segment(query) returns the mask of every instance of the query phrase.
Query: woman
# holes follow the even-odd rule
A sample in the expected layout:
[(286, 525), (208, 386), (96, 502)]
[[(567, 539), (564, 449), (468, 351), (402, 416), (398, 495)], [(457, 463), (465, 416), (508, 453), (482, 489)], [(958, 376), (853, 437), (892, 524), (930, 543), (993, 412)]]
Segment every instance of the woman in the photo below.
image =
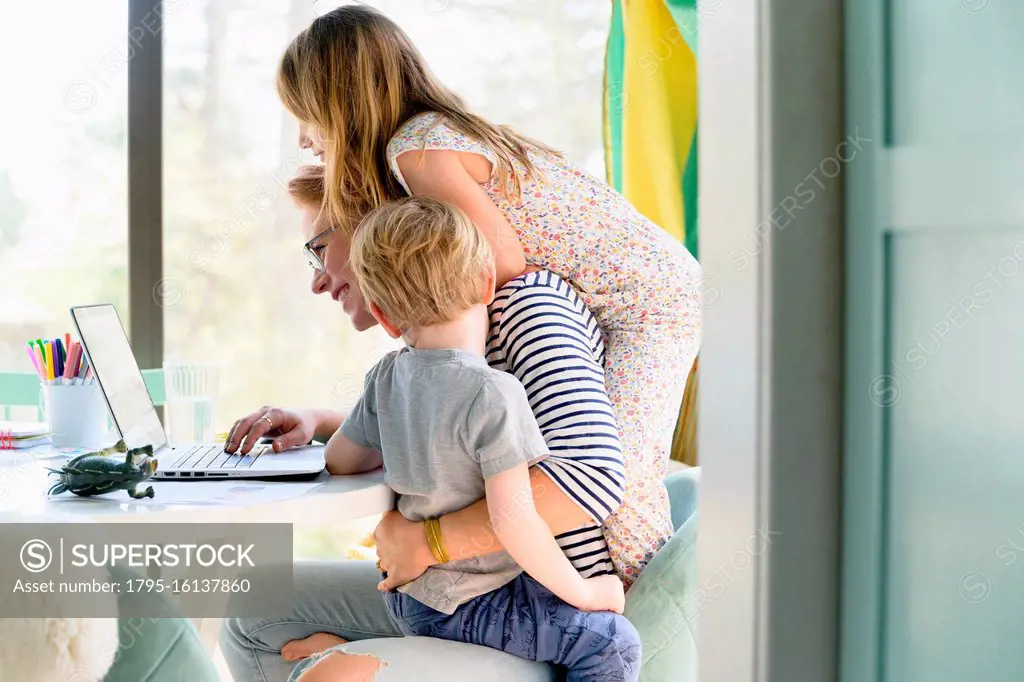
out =
[[(419, 666), (461, 655), (478, 679), (495, 679), (489, 670), (517, 671), (516, 679), (547, 679), (551, 672), (548, 667), (478, 648), (431, 640), (412, 639), (390, 643), (379, 639), (401, 635), (390, 620), (378, 589), (391, 589), (415, 578), (435, 562), (422, 524), (411, 523), (394, 513), (387, 515), (376, 532), (382, 569), (389, 575), (385, 584), (378, 585), (378, 573), (371, 561), (296, 565), (294, 614), (284, 619), (233, 619), (226, 624), (221, 643), (235, 679), (286, 680), (294, 662), (313, 652), (350, 640), (365, 640), (345, 647), (360, 647), (386, 656), (387, 666), (376, 679), (411, 679), (401, 666)], [(537, 415), (544, 411), (542, 430), (568, 449), (556, 452), (548, 459), (571, 467), (577, 486), (563, 484), (559, 469), (536, 467), (530, 472), (536, 506), (576, 567), (587, 575), (614, 572), (599, 525), (616, 504), (594, 489), (615, 486), (586, 486), (586, 457), (593, 455), (593, 441), (607, 437), (589, 427), (579, 430), (581, 396), (587, 391), (605, 391), (601, 369), (603, 356), (598, 326), (571, 289), (548, 272), (535, 272), (512, 281), (492, 308), (493, 335), (489, 347), (489, 361), (504, 369), (505, 352), (516, 352), (516, 374), (535, 394), (544, 392), (539, 375), (556, 385), (573, 381), (572, 409), (559, 411), (558, 405), (530, 403)], [(315, 269), (313, 293), (328, 293), (343, 306), (356, 329), (367, 329), (374, 323), (348, 265), (349, 240), (341, 231), (320, 229), (319, 212), (322, 204), (323, 168), (306, 166), (288, 188), (304, 209), (304, 229), (311, 238), (306, 249)], [(271, 435), (277, 451), (316, 439), (325, 441), (338, 427), (344, 415), (333, 411), (297, 411), (266, 407), (238, 421), (232, 429), (227, 450), (247, 452), (261, 437)], [(501, 548), (489, 525), (485, 501), (441, 518), (441, 532), (452, 559), (478, 556)], [(554, 358), (544, 352), (552, 328), (563, 329)], [(363, 666), (376, 666), (374, 658), (352, 657), (352, 672), (357, 680)], [(575, 335), (583, 350), (574, 356), (566, 350)], [(515, 321), (514, 330), (502, 326), (506, 314)], [(581, 419), (589, 426), (610, 415)], [(514, 286), (525, 286), (528, 296), (519, 296)]]

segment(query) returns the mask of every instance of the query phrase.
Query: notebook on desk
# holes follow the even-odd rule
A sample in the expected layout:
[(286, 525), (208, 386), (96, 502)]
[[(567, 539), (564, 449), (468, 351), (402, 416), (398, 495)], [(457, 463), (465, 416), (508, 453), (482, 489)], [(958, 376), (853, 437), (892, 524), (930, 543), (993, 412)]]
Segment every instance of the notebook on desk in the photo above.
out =
[(228, 478), (266, 478), (315, 476), (325, 468), (322, 446), (308, 446), (275, 454), (269, 445), (257, 445), (246, 455), (225, 453), (223, 443), (170, 445), (129, 344), (126, 334), (114, 307), (107, 305), (73, 306), (71, 314), (84, 350), (106, 401), (115, 426), (129, 448), (151, 445), (159, 464), (154, 477), (160, 479), (186, 480)]
[(0, 421), (0, 450), (22, 449), (50, 443), (48, 425), (44, 423), (30, 422)]

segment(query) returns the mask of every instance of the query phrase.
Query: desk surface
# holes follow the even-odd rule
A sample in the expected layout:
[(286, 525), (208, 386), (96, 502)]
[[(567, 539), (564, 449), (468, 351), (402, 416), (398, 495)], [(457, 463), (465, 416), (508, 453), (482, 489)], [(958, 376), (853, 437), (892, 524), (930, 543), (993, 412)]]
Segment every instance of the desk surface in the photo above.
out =
[[(337, 522), (380, 514), (394, 508), (394, 494), (385, 484), (382, 470), (351, 476), (332, 476), (324, 472), (310, 482), (278, 482), (237, 480), (181, 481), (150, 481), (157, 493), (153, 499), (132, 500), (123, 490), (93, 498), (81, 498), (68, 493), (48, 498), (47, 491), (52, 483), (47, 468), (59, 468), (66, 458), (53, 451), (36, 449), (29, 451), (0, 451), (0, 515), (7, 521), (42, 522), (264, 522), (268, 521), (299, 522), (320, 516)], [(251, 503), (244, 495), (235, 495), (231, 503), (220, 503), (218, 499), (229, 499), (232, 490), (253, 494)]]

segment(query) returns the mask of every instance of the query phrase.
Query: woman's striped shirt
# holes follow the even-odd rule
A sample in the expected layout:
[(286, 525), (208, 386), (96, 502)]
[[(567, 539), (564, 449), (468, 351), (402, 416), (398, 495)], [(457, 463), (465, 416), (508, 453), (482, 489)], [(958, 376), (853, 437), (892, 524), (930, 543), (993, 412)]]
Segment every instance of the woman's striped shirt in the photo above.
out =
[(491, 307), (487, 360), (492, 367), (514, 374), (522, 383), (551, 455), (537, 465), (594, 520), (596, 525), (556, 536), (561, 546), (574, 565), (585, 577), (614, 572), (600, 525), (623, 502), (624, 470), (616, 420), (607, 394), (604, 376), (604, 347), (599, 325), (573, 289), (562, 279), (544, 270), (516, 277), (499, 290)]

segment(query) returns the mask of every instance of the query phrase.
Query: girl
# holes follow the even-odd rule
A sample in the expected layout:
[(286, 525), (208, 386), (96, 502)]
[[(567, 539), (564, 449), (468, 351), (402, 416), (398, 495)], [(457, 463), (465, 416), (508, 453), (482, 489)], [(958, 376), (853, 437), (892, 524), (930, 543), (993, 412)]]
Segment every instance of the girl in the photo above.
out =
[(277, 87), (284, 104), (301, 124), (300, 143), (325, 161), (327, 176), (326, 210), (332, 223), (350, 232), (365, 212), (404, 195), (426, 195), (459, 206), (489, 240), (496, 256), (498, 285), (523, 274), (529, 266), (549, 270), (572, 284), (596, 317), (606, 337), (606, 383), (619, 425), (626, 470), (625, 499), (604, 527), (613, 563), (628, 587), (672, 532), (667, 495), (661, 480), (687, 376), (699, 346), (698, 264), (680, 243), (644, 217), (619, 193), (576, 168), (548, 147), (472, 114), (456, 95), (437, 81), (402, 29), (373, 8), (344, 6), (318, 18), (289, 45), (279, 67)]

